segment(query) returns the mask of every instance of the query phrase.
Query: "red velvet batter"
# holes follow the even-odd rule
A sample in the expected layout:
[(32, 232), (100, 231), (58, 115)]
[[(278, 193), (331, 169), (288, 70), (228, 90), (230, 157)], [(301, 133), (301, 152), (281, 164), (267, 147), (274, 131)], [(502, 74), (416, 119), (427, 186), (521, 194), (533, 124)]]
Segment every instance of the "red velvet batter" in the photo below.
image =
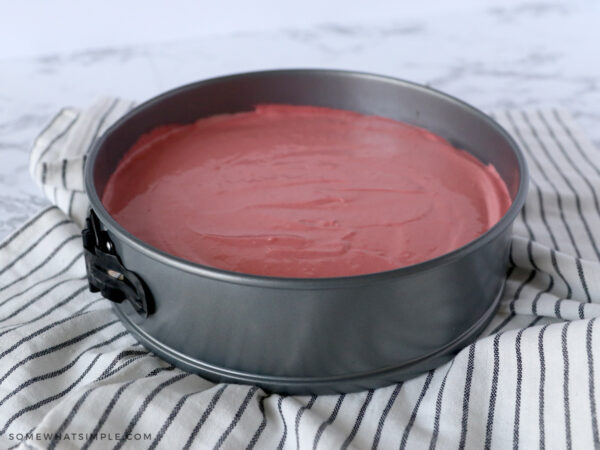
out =
[(126, 154), (109, 180), (102, 200), (111, 215), (132, 234), (161, 250), (194, 262), (231, 271), (281, 277), (337, 277), (385, 271), (421, 262), (454, 250), (481, 235), (503, 216), (511, 202), (506, 186), (491, 165), (485, 166), (466, 152), (453, 148), (443, 139), (425, 130), (385, 118), (332, 109), (281, 105), (260, 105), (253, 111), (201, 119), (190, 125), (172, 125), (160, 127), (142, 136)]

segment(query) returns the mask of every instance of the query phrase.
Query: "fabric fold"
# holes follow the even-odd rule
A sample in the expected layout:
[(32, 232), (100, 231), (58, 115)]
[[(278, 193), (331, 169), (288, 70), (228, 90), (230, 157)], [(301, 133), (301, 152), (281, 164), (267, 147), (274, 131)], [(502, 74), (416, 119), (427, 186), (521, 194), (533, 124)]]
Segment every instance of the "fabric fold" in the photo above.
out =
[(142, 445), (151, 448), (455, 448), (556, 447), (587, 448), (600, 446), (597, 395), (600, 336), (596, 318), (600, 315), (600, 156), (566, 111), (552, 109), (537, 111), (501, 111), (492, 115), (522, 146), (533, 177), (525, 207), (515, 224), (507, 283), (499, 311), (481, 338), (445, 365), (406, 382), (371, 391), (331, 396), (278, 396), (250, 386), (216, 384), (174, 368), (139, 345), (120, 324), (107, 301), (88, 291), (79, 233), (88, 207), (82, 175), (86, 156), (94, 141), (132, 106), (131, 102), (107, 97), (86, 110), (62, 109), (34, 141), (30, 162), (30, 174), (55, 206), (44, 209), (0, 245), (0, 441), (5, 448), (21, 444), (39, 448), (136, 448)]

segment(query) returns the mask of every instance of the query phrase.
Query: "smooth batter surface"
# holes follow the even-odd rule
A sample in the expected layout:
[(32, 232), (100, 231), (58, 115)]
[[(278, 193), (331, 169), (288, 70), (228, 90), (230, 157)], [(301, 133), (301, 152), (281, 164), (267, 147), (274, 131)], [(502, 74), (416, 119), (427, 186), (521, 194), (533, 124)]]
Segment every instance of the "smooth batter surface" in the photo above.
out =
[(236, 272), (283, 277), (335, 277), (386, 271), (428, 260), (458, 248), (482, 234), (498, 221), (509, 208), (511, 201), (505, 185), (492, 166), (485, 166), (466, 152), (453, 148), (443, 139), (425, 130), (385, 118), (332, 109), (299, 106), (261, 105), (254, 111), (206, 118), (189, 125), (171, 125), (158, 128), (143, 136), (126, 154), (109, 180), (102, 201), (112, 216), (132, 234), (161, 250), (197, 263)]

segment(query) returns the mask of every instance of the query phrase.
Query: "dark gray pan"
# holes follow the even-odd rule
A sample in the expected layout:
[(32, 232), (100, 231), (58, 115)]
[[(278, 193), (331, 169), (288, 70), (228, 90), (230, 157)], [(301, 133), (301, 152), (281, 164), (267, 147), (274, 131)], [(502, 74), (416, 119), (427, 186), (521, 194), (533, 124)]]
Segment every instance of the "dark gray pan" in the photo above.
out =
[[(122, 322), (144, 346), (179, 367), (217, 381), (257, 384), (269, 391), (285, 393), (321, 393), (348, 392), (381, 386), (415, 376), (444, 363), (463, 347), (474, 341), (495, 314), (504, 287), (512, 224), (525, 202), (528, 180), (527, 166), (518, 145), (498, 124), (483, 113), (461, 101), (427, 87), (392, 78), (363, 73), (328, 70), (282, 70), (240, 74), (207, 80), (177, 88), (138, 106), (120, 120), (96, 143), (88, 158), (85, 171), (86, 187), (91, 204), (124, 267), (141, 277), (151, 295), (153, 311), (146, 317), (140, 316), (127, 301), (114, 305)], [(159, 125), (190, 122), (214, 114), (251, 110), (258, 102), (324, 106), (384, 116), (429, 129), (485, 162), (493, 164), (508, 187), (513, 203), (503, 218), (485, 234), (455, 251), (422, 263), (387, 272), (358, 276), (317, 279), (296, 279), (265, 277), (229, 272), (195, 264), (162, 252), (130, 234), (109, 215), (100, 201), (106, 182), (123, 155), (140, 135)]]

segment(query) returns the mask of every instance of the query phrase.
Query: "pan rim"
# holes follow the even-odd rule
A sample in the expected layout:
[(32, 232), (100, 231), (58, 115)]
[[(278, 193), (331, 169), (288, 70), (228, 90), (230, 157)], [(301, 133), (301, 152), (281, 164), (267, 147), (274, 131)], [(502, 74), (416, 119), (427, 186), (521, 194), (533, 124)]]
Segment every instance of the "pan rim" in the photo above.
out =
[[(480, 110), (457, 98), (427, 86), (397, 78), (365, 72), (345, 70), (302, 68), (245, 72), (193, 82), (167, 91), (142, 103), (117, 120), (94, 144), (87, 158), (84, 172), (85, 186), (91, 207), (97, 215), (104, 227), (130, 246), (156, 261), (196, 275), (237, 284), (258, 286), (279, 289), (334, 289), (342, 287), (353, 287), (397, 278), (410, 276), (440, 267), (465, 257), (499, 236), (505, 229), (511, 225), (525, 203), (529, 181), (529, 174), (526, 161), (521, 148), (510, 134), (492, 118)], [(171, 96), (195, 88), (238, 78), (258, 77), (277, 74), (281, 75), (302, 74), (327, 74), (337, 76), (371, 79), (417, 90), (439, 97), (477, 115), (505, 139), (517, 160), (519, 172), (519, 187), (510, 207), (498, 222), (477, 238), (452, 251), (431, 259), (415, 264), (381, 272), (339, 277), (307, 278), (273, 277), (229, 271), (200, 264), (175, 256), (154, 247), (130, 233), (112, 217), (104, 207), (95, 188), (93, 173), (96, 159), (104, 143), (113, 131), (121, 126), (132, 116), (145, 109), (149, 108)]]

